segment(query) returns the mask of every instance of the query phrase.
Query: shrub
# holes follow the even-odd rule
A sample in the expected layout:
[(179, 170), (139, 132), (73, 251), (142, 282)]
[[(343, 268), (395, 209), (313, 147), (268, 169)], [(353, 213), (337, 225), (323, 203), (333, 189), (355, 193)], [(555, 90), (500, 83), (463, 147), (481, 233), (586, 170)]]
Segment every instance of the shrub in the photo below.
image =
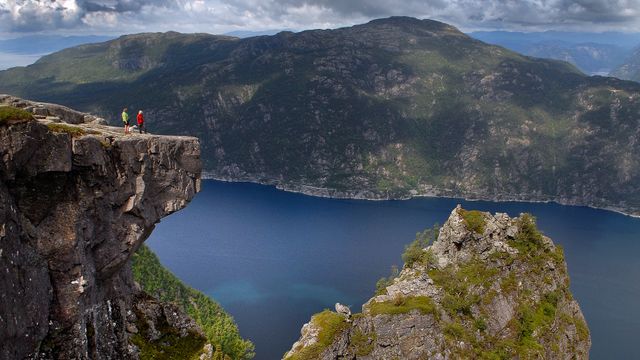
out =
[(439, 226), (436, 224), (431, 228), (416, 234), (416, 239), (411, 243), (405, 246), (405, 250), (402, 256), (405, 266), (410, 267), (417, 263), (427, 266), (435, 261), (431, 252), (424, 249), (432, 242), (436, 240), (439, 232)]
[(33, 120), (33, 115), (29, 112), (22, 109), (17, 108), (9, 106), (0, 106), (0, 125), (7, 124), (11, 122), (17, 122), (28, 121)]
[(484, 215), (481, 211), (473, 210), (469, 211), (464, 209), (459, 209), (458, 214), (463, 218), (465, 225), (467, 229), (474, 232), (478, 234), (483, 234), (485, 229), (485, 220)]
[(536, 219), (530, 214), (523, 214), (518, 220), (518, 231), (514, 241), (514, 245), (522, 254), (528, 254), (536, 251), (542, 248), (543, 244), (544, 244), (542, 235), (537, 228), (536, 223)]
[(398, 276), (399, 272), (398, 267), (394, 265), (391, 268), (391, 275), (388, 277), (383, 277), (379, 279), (376, 283), (376, 290), (375, 295), (381, 295), (386, 294), (386, 288), (391, 285), (393, 284), (393, 280)]

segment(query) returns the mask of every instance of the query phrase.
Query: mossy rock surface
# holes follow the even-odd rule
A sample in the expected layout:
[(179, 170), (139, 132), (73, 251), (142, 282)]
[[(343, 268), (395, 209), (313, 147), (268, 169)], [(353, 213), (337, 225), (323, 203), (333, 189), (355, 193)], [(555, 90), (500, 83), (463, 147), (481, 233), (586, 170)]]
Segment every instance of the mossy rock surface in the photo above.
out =
[(4, 106), (0, 105), (0, 125), (7, 125), (34, 120), (33, 114), (25, 110), (19, 108), (8, 106)]

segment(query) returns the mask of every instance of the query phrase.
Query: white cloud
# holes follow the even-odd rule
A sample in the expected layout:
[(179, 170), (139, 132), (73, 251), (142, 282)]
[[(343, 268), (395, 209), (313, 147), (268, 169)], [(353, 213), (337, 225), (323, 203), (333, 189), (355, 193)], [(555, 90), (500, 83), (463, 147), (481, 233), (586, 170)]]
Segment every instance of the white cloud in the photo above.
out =
[(298, 29), (334, 27), (362, 22), (375, 18), (396, 15), (407, 15), (422, 18), (431, 18), (451, 23), (464, 29), (495, 29), (534, 30), (562, 29), (591, 31), (598, 30), (617, 30), (640, 31), (640, 0), (407, 0), (0, 0), (0, 32), (27, 32), (70, 29), (103, 32), (163, 31), (167, 30), (221, 32), (241, 29), (256, 30), (280, 28)]

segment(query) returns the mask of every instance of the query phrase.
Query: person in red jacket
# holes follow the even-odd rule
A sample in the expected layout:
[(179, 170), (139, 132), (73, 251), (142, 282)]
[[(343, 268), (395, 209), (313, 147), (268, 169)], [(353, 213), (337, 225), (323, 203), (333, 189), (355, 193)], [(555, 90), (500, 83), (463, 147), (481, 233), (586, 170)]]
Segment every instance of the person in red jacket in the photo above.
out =
[(138, 113), (137, 118), (137, 123), (140, 134), (147, 131), (144, 130), (144, 119), (142, 110), (141, 109)]

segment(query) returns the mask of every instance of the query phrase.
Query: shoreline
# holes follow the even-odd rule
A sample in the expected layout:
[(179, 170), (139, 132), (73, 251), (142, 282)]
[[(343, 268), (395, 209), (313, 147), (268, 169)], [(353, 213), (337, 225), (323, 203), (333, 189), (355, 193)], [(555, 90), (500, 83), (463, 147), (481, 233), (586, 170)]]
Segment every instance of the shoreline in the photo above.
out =
[[(433, 191), (422, 193), (415, 191), (415, 193), (404, 197), (385, 197), (375, 196), (375, 193), (369, 190), (353, 191), (342, 191), (334, 189), (324, 188), (307, 185), (297, 185), (283, 184), (276, 180), (263, 181), (250, 178), (243, 178), (239, 179), (222, 177), (218, 177), (209, 173), (203, 172), (202, 176), (202, 180), (212, 180), (231, 183), (247, 183), (267, 186), (271, 186), (281, 191), (315, 197), (323, 198), (349, 200), (382, 201), (401, 201), (410, 200), (416, 198), (447, 198), (458, 199), (471, 202), (479, 201), (502, 202), (539, 203), (545, 204), (554, 203), (564, 206), (581, 206), (593, 209), (609, 211), (633, 218), (640, 219), (640, 213), (636, 214), (628, 212), (628, 210), (612, 207), (600, 207), (578, 203), (566, 202), (551, 199), (547, 200), (537, 200), (512, 197), (496, 198), (466, 197), (460, 194), (446, 193), (451, 190), (439, 190), (433, 187)], [(363, 194), (370, 194), (374, 196), (367, 197)]]

